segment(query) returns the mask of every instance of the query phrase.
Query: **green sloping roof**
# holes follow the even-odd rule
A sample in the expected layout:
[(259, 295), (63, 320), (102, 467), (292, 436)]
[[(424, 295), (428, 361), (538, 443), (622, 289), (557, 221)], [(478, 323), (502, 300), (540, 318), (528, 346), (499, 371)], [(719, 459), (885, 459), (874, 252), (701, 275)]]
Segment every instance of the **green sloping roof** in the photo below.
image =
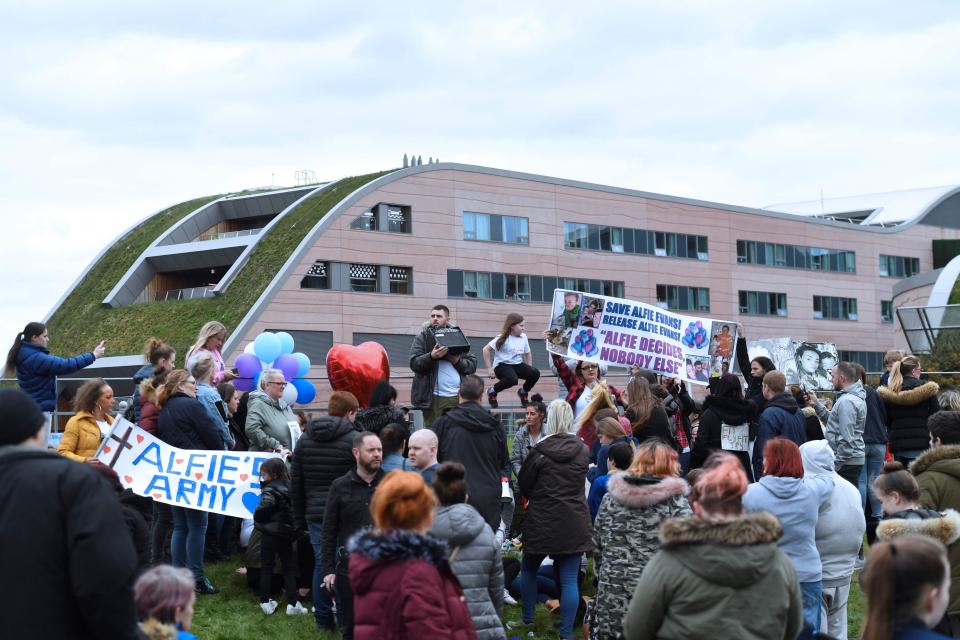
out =
[(188, 214), (220, 196), (211, 196), (182, 203), (157, 214), (130, 232), (109, 249), (48, 320), (51, 353), (70, 355), (91, 350), (101, 339), (106, 340), (107, 355), (140, 354), (147, 339), (153, 335), (172, 345), (181, 359), (195, 339), (201, 326), (207, 321), (218, 320), (231, 329), (239, 323), (307, 233), (340, 201), (358, 188), (391, 171), (385, 171), (339, 180), (302, 203), (274, 225), (255, 247), (247, 262), (223, 294), (212, 298), (137, 304), (110, 309), (101, 304), (111, 290), (147, 247), (173, 224)]

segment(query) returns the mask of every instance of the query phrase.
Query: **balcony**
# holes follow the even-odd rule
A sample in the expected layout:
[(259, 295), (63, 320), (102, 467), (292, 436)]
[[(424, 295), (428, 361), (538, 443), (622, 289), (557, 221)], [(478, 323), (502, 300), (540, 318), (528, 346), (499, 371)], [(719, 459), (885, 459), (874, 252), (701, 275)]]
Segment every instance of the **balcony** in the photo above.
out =
[(159, 292), (156, 297), (156, 301), (184, 300), (213, 297), (215, 284), (202, 287), (194, 287), (170, 290)]

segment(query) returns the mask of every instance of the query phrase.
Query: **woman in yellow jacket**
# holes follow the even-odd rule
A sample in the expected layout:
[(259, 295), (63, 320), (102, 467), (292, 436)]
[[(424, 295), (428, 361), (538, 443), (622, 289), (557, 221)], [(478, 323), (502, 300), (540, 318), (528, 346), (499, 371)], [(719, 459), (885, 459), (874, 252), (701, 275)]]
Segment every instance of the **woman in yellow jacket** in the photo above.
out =
[(81, 462), (93, 460), (102, 440), (109, 431), (114, 420), (111, 415), (114, 397), (112, 388), (101, 377), (85, 382), (78, 390), (74, 400), (74, 409), (76, 413), (67, 423), (57, 453), (76, 461)]

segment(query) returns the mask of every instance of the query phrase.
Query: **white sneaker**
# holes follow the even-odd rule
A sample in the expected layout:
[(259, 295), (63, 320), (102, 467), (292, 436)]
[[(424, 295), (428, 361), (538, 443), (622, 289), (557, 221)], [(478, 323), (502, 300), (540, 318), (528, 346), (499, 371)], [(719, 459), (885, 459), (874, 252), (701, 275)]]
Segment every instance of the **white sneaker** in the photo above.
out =
[(503, 597), (504, 599), (504, 603), (508, 605), (512, 605), (514, 606), (518, 604), (517, 602), (511, 595), (507, 589), (504, 589)]
[(288, 604), (286, 608), (286, 615), (308, 615), (309, 613), (308, 609), (303, 606), (299, 601), (294, 605)]
[(270, 615), (274, 613), (278, 606), (277, 602), (272, 599), (264, 603), (260, 603), (260, 608), (265, 614)]

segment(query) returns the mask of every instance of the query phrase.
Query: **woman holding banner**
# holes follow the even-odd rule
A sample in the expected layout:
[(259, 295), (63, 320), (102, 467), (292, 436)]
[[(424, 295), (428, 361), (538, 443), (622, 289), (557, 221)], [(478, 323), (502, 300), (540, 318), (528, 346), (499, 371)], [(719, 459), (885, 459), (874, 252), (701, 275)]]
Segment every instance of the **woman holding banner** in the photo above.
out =
[[(488, 399), (491, 407), (498, 407), (497, 393), (517, 385), (519, 380), (524, 380), (524, 384), (518, 392), (522, 407), (527, 407), (529, 393), (540, 377), (540, 371), (533, 367), (532, 354), (527, 337), (524, 333), (524, 318), (519, 313), (509, 313), (506, 318), (501, 333), (483, 348), (483, 358), (488, 370), (488, 377), (498, 380), (496, 384), (488, 390)], [(491, 353), (494, 358), (491, 365)]]
[[(563, 358), (557, 354), (552, 354), (552, 360), (559, 376), (567, 391), (566, 399), (574, 413), (575, 420), (579, 418), (591, 401), (593, 390), (599, 386), (606, 383), (602, 376), (605, 371), (605, 366), (602, 371), (598, 363), (579, 360), (572, 371)], [(620, 393), (615, 387), (607, 384), (607, 389), (616, 404), (621, 404)], [(549, 332), (544, 332), (547, 337)]]
[[(171, 446), (188, 450), (222, 450), (222, 439), (220, 427), (215, 424), (203, 406), (196, 398), (196, 379), (188, 372), (182, 369), (171, 371), (157, 397), (160, 414), (158, 422), (158, 437)], [(204, 545), (208, 520), (206, 511), (172, 505), (173, 525), (173, 535), (171, 543), (172, 565), (189, 568), (193, 572), (197, 594), (215, 594), (220, 592), (204, 575)]]
[(101, 378), (95, 378), (84, 383), (78, 390), (74, 400), (74, 410), (76, 414), (68, 421), (57, 452), (70, 459), (80, 462), (94, 462), (96, 453), (104, 437), (109, 434), (113, 420), (112, 415), (114, 396), (112, 388)]

